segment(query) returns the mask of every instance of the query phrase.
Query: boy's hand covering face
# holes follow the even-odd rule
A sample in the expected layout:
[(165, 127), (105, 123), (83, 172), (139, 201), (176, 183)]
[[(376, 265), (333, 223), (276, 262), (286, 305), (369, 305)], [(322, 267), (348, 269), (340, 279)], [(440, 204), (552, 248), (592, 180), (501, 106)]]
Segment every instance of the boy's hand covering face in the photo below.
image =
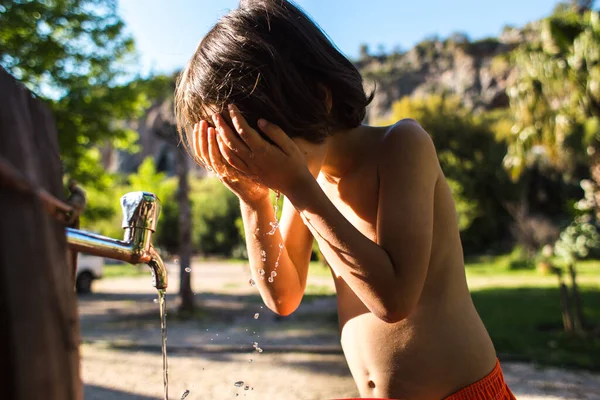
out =
[(199, 145), (194, 147), (197, 154), (207, 165), (211, 167), (225, 184), (233, 180), (249, 180), (284, 194), (301, 179), (311, 175), (308, 169), (305, 156), (295, 143), (278, 126), (261, 119), (258, 123), (260, 129), (274, 144), (270, 143), (262, 138), (260, 134), (249, 125), (235, 105), (229, 105), (229, 113), (234, 130), (229, 126), (220, 114), (213, 114), (213, 120), (216, 128), (212, 128), (203, 120), (199, 125)]

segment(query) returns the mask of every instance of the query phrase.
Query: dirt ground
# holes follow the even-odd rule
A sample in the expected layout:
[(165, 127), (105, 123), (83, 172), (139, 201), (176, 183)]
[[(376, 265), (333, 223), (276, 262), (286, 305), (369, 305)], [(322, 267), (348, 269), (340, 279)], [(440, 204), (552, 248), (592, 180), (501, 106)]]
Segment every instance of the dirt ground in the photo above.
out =
[[(186, 390), (190, 391), (187, 400), (226, 399), (242, 397), (258, 399), (331, 399), (358, 396), (341, 350), (335, 319), (335, 300), (333, 296), (307, 299), (291, 317), (280, 319), (263, 307), (254, 289), (246, 284), (248, 277), (244, 265), (216, 263), (200, 263), (193, 266), (193, 285), (201, 311), (193, 320), (179, 321), (173, 312), (168, 316), (169, 398), (179, 400)], [(158, 310), (153, 300), (156, 296), (149, 277), (104, 279), (95, 283), (93, 294), (81, 297), (79, 306), (83, 339), (82, 352), (82, 373), (85, 386), (85, 399), (105, 400), (161, 399), (163, 391)], [(600, 376), (586, 372), (537, 367), (526, 363), (503, 362), (503, 368), (508, 382), (518, 399), (528, 400), (583, 399), (600, 399)], [(170, 293), (177, 293), (177, 265), (170, 265)], [(308, 283), (319, 286), (332, 284), (328, 278), (311, 278)], [(167, 298), (172, 308), (175, 304), (173, 294)], [(264, 352), (260, 353), (253, 347), (255, 341)], [(243, 382), (239, 388), (235, 382)]]

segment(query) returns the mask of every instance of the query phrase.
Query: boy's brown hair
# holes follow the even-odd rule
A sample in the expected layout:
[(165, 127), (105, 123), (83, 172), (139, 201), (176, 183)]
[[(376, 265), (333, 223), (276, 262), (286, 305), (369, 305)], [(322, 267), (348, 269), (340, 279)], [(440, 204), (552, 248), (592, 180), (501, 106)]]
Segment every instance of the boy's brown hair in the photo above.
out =
[[(222, 112), (230, 102), (236, 104), (251, 125), (256, 127), (257, 118), (264, 118), (278, 125), (291, 137), (300, 137), (314, 143), (320, 143), (335, 130), (353, 128), (359, 125), (365, 117), (366, 109), (373, 97), (365, 94), (362, 78), (355, 67), (331, 42), (315, 23), (294, 4), (286, 0), (241, 0), (239, 8), (230, 12), (215, 25), (199, 44), (194, 55), (179, 77), (175, 95), (175, 109), (180, 135), (190, 134), (189, 127), (203, 119), (208, 120), (211, 112)], [(189, 138), (183, 142), (191, 143)]]

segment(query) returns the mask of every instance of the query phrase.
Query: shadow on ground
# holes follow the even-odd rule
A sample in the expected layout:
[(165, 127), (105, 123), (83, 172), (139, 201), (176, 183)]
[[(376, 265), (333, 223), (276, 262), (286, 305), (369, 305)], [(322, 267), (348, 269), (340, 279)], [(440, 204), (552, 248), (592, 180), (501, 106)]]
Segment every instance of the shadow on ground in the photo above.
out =
[(99, 386), (86, 384), (84, 387), (84, 398), (87, 400), (150, 400), (156, 400), (155, 398), (129, 393), (114, 389), (107, 388)]

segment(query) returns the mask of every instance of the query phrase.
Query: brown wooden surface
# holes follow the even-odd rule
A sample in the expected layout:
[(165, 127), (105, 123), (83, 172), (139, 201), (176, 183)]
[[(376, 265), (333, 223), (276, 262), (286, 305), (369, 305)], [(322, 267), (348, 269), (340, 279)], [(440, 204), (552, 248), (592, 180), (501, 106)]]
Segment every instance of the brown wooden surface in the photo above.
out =
[[(2, 399), (29, 400), (35, 399), (56, 400), (82, 399), (82, 391), (79, 373), (79, 331), (75, 297), (68, 272), (64, 228), (48, 215), (33, 196), (20, 194), (0, 184), (0, 383)], [(38, 185), (59, 198), (64, 199), (62, 188), (62, 175), (55, 123), (48, 108), (0, 67), (0, 155), (10, 162)]]

